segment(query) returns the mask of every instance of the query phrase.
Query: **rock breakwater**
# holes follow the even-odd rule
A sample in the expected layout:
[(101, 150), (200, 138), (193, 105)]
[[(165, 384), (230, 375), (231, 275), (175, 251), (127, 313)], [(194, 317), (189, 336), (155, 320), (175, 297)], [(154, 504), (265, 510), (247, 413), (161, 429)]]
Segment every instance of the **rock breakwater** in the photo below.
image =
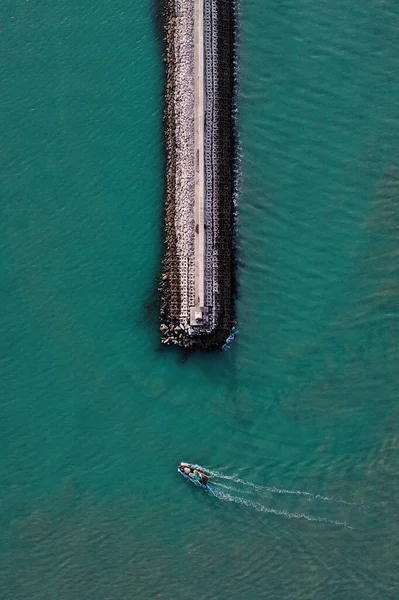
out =
[[(161, 325), (162, 343), (191, 348), (216, 349), (224, 345), (235, 323), (234, 304), (234, 193), (236, 185), (235, 161), (236, 143), (233, 113), (235, 88), (234, 53), (235, 20), (234, 5), (227, 0), (203, 0), (197, 5), (198, 0), (164, 0), (165, 36), (165, 61), (166, 71), (164, 119), (166, 150), (165, 248), (161, 282)], [(195, 132), (199, 129), (195, 110), (198, 92), (198, 77), (202, 77), (204, 114), (201, 123), (204, 149), (203, 169), (204, 173), (203, 224), (204, 231), (202, 247), (198, 245), (198, 224), (195, 219), (197, 197), (195, 188), (199, 170), (198, 153), (195, 148)], [(195, 62), (199, 53), (194, 43), (200, 18), (204, 59), (201, 72)], [(199, 277), (204, 291), (203, 302), (199, 302), (197, 291)]]

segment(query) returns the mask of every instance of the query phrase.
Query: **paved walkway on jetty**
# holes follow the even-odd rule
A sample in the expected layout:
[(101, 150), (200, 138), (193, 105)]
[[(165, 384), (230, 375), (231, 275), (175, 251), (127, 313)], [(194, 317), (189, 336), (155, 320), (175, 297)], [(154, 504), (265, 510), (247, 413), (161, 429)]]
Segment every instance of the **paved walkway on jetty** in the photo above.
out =
[(207, 320), (203, 310), (205, 305), (205, 176), (204, 153), (204, 114), (205, 110), (204, 69), (204, 0), (195, 0), (194, 9), (194, 79), (195, 83), (194, 90), (195, 97), (194, 114), (194, 123), (195, 133), (194, 137), (195, 155), (195, 198), (194, 213), (195, 235), (195, 293), (196, 305), (190, 310), (190, 325), (201, 324)]

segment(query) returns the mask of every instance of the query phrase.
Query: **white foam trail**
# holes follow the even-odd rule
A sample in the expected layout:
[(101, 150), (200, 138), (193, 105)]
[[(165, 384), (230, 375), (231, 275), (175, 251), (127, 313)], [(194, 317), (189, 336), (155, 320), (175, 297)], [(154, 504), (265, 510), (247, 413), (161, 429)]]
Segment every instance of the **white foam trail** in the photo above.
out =
[(247, 490), (242, 488), (243, 487), (239, 488), (221, 483), (219, 482), (213, 481), (212, 484), (213, 486), (217, 486), (218, 488), (222, 488), (228, 490), (234, 491), (240, 493), (251, 493), (251, 490)]
[(265, 512), (291, 519), (302, 519), (313, 522), (318, 522), (345, 527), (352, 530), (354, 528), (343, 522), (320, 517), (314, 517), (307, 515), (304, 513), (293, 513), (286, 511), (282, 511), (275, 509), (269, 508), (259, 503), (250, 501), (250, 500), (235, 496), (225, 492), (213, 489), (213, 495), (221, 500), (232, 502), (246, 506), (260, 512)]
[[(228, 476), (216, 470), (210, 470), (199, 465), (195, 465), (199, 470), (204, 470), (214, 477), (231, 481), (249, 487), (258, 492), (267, 492), (285, 495), (294, 495), (303, 496), (311, 499), (315, 499), (327, 502), (344, 504), (350, 506), (360, 506), (364, 504), (361, 502), (349, 502), (342, 499), (337, 499), (330, 497), (299, 490), (295, 490), (281, 489), (274, 486), (261, 486), (240, 478), (235, 474)], [(235, 491), (241, 491), (236, 489)]]

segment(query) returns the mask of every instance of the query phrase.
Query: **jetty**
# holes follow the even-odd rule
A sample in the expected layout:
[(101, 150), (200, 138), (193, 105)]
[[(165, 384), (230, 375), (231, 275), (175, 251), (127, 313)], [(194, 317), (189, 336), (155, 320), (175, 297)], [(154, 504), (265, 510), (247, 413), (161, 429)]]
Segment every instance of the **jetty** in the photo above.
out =
[(165, 221), (165, 250), (162, 268), (161, 293), (161, 324), (162, 342), (190, 348), (199, 347), (209, 349), (222, 348), (235, 325), (234, 302), (234, 195), (236, 187), (236, 136), (234, 116), (235, 74), (235, 23), (234, 4), (228, 0), (164, 0), (166, 44), (165, 53), (166, 77), (165, 102), (166, 180)]

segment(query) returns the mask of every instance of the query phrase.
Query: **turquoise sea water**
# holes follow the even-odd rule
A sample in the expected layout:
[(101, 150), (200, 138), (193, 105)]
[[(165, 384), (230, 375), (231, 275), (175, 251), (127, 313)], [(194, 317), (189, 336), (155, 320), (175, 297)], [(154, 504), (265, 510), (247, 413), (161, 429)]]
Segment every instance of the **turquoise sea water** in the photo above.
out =
[[(398, 497), (399, 249), (399, 5), (396, 1), (240, 0), (240, 130), (242, 149), (242, 191), (239, 203), (238, 333), (231, 349), (220, 354), (183, 356), (160, 347), (157, 326), (156, 282), (162, 253), (163, 156), (162, 143), (162, 53), (154, 1), (54, 3), (40, 0), (1, 5), (2, 59), (0, 64), (1, 200), (0, 243), (1, 252), (0, 585), (0, 600), (157, 599), (393, 599), (399, 596), (396, 569), (399, 557)], [(190, 486), (175, 471), (179, 460), (196, 461), (213, 472), (213, 497)]]

